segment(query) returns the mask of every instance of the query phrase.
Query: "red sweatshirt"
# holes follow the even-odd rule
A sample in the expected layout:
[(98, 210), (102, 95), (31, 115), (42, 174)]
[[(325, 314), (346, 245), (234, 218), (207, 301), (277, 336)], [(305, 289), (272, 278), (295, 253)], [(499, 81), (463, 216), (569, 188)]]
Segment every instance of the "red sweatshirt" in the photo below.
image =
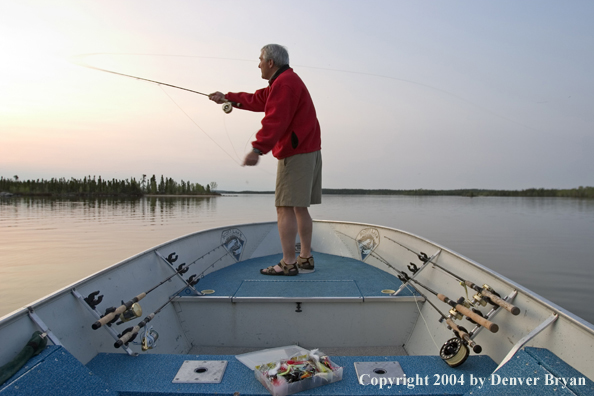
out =
[(272, 151), (273, 156), (280, 159), (295, 155), (317, 151), (321, 149), (321, 133), (314, 106), (308, 90), (297, 74), (286, 65), (271, 79), (268, 87), (258, 90), (254, 94), (244, 93), (228, 93), (224, 96), (230, 101), (241, 103), (241, 109), (259, 112), (265, 112), (261, 128), (256, 135), (256, 141), (252, 142), (253, 147), (265, 153)]

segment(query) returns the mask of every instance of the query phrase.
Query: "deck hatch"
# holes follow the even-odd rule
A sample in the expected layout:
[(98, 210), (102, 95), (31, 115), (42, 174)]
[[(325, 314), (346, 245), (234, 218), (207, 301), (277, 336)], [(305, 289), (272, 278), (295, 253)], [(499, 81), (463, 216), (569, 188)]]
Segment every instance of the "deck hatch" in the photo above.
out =
[(227, 365), (228, 361), (185, 360), (171, 383), (219, 383), (222, 381)]
[(397, 378), (405, 378), (405, 375), (399, 363), (395, 361), (384, 361), (380, 362), (354, 362), (355, 368), (360, 385), (369, 385), (373, 378), (381, 379), (382, 378), (391, 378), (393, 381)]

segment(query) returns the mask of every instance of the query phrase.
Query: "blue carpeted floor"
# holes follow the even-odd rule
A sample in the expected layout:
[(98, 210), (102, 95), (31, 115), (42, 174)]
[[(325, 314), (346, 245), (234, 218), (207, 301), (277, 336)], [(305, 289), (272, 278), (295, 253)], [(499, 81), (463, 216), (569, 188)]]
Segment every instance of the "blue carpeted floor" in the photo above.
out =
[[(355, 297), (388, 296), (381, 291), (386, 289), (397, 290), (402, 282), (396, 277), (386, 272), (362, 262), (354, 259), (319, 253), (314, 253), (316, 272), (289, 277), (285, 276), (269, 276), (260, 274), (259, 270), (278, 263), (283, 258), (281, 254), (247, 260), (219, 270), (204, 277), (196, 287), (198, 290), (215, 289), (214, 296), (253, 297)], [(403, 296), (412, 296), (411, 290), (405, 289), (398, 295)]]

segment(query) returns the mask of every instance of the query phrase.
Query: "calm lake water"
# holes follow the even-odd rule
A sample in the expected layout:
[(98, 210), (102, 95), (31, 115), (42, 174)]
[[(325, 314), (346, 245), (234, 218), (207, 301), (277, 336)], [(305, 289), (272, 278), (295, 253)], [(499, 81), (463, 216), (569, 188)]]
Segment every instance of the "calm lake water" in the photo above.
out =
[[(594, 240), (594, 201), (560, 198), (454, 197), (354, 196), (325, 195), (323, 204), (310, 208), (314, 219), (354, 221), (387, 226), (408, 231), (449, 248), (502, 274), (594, 324), (594, 306), (589, 303), (589, 295), (594, 279), (592, 247)], [(200, 230), (227, 225), (275, 220), (274, 197), (270, 195), (238, 195), (209, 198), (145, 198), (137, 200), (78, 200), (23, 198), (0, 199), (0, 317), (97, 271), (168, 240)]]

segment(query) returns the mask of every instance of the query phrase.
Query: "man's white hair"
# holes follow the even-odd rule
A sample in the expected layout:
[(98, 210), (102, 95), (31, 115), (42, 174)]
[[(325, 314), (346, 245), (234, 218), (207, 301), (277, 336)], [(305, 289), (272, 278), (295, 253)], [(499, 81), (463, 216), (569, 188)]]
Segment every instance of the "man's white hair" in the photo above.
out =
[(280, 45), (276, 44), (267, 44), (262, 49), (264, 60), (268, 61), (272, 59), (275, 66), (281, 67), (289, 64), (289, 56), (288, 52), (286, 48)]

